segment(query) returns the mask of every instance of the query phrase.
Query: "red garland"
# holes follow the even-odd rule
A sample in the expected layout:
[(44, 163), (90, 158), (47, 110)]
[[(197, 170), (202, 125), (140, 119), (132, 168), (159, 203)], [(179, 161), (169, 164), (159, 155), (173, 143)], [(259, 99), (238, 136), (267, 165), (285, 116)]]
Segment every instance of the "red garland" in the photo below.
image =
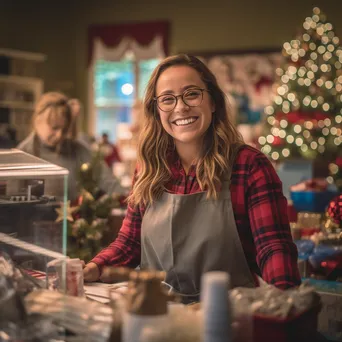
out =
[(287, 114), (283, 113), (284, 112), (279, 112), (275, 114), (275, 119), (281, 121), (279, 120), (284, 119), (293, 124), (298, 123), (298, 124), (305, 121), (312, 121), (317, 120), (315, 121), (323, 120), (330, 117), (328, 114), (325, 114), (321, 112), (310, 112), (294, 111), (296, 112), (291, 112)]

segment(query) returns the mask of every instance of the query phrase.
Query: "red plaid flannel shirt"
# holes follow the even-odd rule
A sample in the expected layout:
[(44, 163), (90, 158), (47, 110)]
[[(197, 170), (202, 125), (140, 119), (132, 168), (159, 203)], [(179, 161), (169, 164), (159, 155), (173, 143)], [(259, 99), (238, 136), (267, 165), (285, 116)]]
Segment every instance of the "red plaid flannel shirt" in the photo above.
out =
[[(297, 265), (297, 249), (292, 240), (287, 213), (287, 202), (282, 192), (282, 184), (270, 162), (264, 154), (248, 146), (244, 146), (239, 152), (233, 166), (230, 189), (236, 224), (248, 264), (252, 272), (259, 275), (268, 283), (284, 289), (300, 284), (301, 281)], [(144, 213), (144, 207), (135, 209), (129, 206), (119, 234), (116, 240), (91, 260), (100, 267), (107, 265), (134, 267), (139, 266), (141, 254), (140, 235), (141, 224)], [(180, 162), (177, 158), (171, 165), (172, 178), (166, 187), (170, 192), (178, 194), (191, 194), (201, 191), (196, 178), (195, 167), (191, 167), (187, 176)]]

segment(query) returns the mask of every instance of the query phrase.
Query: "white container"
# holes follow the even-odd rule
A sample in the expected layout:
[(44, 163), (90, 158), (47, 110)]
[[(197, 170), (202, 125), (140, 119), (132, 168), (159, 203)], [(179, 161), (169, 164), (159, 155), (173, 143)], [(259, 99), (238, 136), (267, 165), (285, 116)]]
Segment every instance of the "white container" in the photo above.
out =
[(231, 325), (232, 321), (231, 316), (231, 311), (229, 303), (228, 294), (230, 279), (229, 274), (224, 272), (215, 271), (213, 272), (208, 272), (202, 276), (202, 289), (201, 298), (203, 313), (203, 342), (228, 342), (232, 341), (232, 330)]

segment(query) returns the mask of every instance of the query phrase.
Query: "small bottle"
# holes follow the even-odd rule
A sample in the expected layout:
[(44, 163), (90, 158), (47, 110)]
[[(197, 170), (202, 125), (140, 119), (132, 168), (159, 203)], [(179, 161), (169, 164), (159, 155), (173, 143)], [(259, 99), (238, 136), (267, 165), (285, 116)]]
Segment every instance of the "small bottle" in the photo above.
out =
[(214, 271), (206, 273), (202, 277), (202, 284), (201, 299), (203, 311), (203, 342), (232, 342), (231, 313), (228, 294), (230, 279), (229, 274), (224, 272)]

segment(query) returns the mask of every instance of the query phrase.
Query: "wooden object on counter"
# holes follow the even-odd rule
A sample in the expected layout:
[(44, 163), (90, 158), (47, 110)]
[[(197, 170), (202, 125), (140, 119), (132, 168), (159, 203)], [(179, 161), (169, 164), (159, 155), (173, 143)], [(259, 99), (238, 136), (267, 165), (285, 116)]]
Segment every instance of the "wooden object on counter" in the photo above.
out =
[(127, 311), (139, 315), (162, 315), (167, 313), (167, 301), (173, 300), (177, 300), (176, 296), (168, 294), (162, 287), (162, 282), (165, 278), (165, 272), (152, 270), (134, 270), (122, 267), (113, 267), (109, 266), (104, 268), (100, 279), (105, 282), (112, 283), (126, 281), (128, 281), (128, 291), (126, 296), (127, 302)]
[(165, 278), (165, 272), (155, 271), (141, 271), (139, 272), (131, 272), (127, 300), (127, 311), (139, 315), (163, 315), (167, 313), (167, 302), (169, 298), (168, 294), (162, 289), (161, 283)]

